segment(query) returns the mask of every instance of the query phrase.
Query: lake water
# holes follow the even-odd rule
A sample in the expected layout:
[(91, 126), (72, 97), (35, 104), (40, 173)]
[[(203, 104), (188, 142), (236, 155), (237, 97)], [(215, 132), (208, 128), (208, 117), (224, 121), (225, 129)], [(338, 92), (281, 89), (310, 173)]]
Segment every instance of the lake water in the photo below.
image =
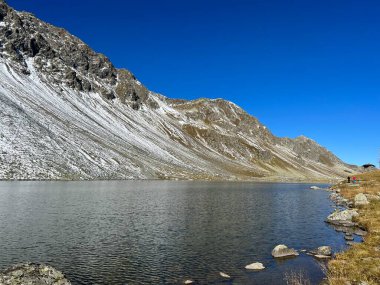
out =
[[(182, 284), (187, 279), (195, 280), (199, 284), (286, 284), (283, 278), (285, 272), (302, 270), (315, 285), (324, 277), (320, 265), (314, 258), (303, 254), (296, 258), (277, 261), (271, 257), (271, 250), (278, 244), (284, 244), (297, 249), (309, 249), (324, 245), (331, 245), (335, 251), (344, 248), (343, 235), (335, 232), (333, 228), (324, 223), (324, 219), (333, 209), (327, 192), (310, 190), (310, 184), (251, 183), (147, 181), (97, 181), (93, 182), (0, 182), (0, 269), (15, 263), (30, 261), (48, 263), (65, 273), (73, 284)], [(261, 272), (251, 272), (244, 269), (245, 265), (258, 261), (267, 267)], [(232, 279), (227, 281), (219, 276), (220, 271), (231, 275)]]

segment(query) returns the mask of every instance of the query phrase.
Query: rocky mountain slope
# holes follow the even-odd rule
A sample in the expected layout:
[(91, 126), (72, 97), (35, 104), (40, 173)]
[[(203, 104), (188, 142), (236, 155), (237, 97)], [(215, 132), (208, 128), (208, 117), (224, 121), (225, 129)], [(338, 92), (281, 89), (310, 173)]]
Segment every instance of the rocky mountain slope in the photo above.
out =
[(0, 0), (0, 179), (152, 179), (156, 178), (179, 179), (260, 179), (293, 180), (328, 179), (342, 177), (356, 168), (344, 163), (330, 152), (312, 140), (302, 136), (294, 139), (276, 137), (256, 119), (234, 104), (221, 99), (201, 99), (193, 101), (173, 100), (147, 90), (129, 71), (115, 68), (105, 56), (95, 52), (84, 43), (64, 30), (45, 23), (28, 13), (15, 11)]

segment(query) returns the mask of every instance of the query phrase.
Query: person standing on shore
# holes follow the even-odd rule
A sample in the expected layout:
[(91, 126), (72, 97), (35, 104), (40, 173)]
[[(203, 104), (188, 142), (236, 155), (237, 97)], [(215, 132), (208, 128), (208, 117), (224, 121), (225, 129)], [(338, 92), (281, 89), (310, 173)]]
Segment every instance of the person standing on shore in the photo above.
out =
[(347, 183), (351, 183), (350, 182), (351, 177), (349, 175), (347, 178)]

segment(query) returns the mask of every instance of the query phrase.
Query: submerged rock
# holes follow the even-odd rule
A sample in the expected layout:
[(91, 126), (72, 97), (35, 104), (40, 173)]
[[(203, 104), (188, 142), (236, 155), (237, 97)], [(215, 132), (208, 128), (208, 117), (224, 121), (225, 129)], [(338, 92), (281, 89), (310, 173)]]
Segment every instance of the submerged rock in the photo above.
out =
[(265, 265), (264, 267), (263, 264), (258, 262), (256, 262), (245, 266), (245, 269), (252, 270), (260, 270), (265, 269)]
[(310, 189), (315, 190), (320, 190), (321, 188), (317, 186), (311, 186)]
[(285, 257), (297, 256), (300, 254), (294, 249), (289, 248), (285, 245), (277, 245), (272, 251), (272, 256), (276, 258)]
[(70, 281), (65, 278), (64, 274), (52, 267), (47, 265), (42, 264), (30, 263), (21, 264), (15, 265), (11, 267), (0, 272), (0, 284), (15, 285), (27, 285), (31, 284), (46, 285), (71, 285)]
[(353, 241), (354, 239), (355, 238), (351, 235), (345, 235), (344, 239), (345, 237), (345, 240), (349, 241)]
[(331, 256), (327, 255), (320, 255), (318, 254), (313, 256), (319, 259), (324, 259), (331, 258)]

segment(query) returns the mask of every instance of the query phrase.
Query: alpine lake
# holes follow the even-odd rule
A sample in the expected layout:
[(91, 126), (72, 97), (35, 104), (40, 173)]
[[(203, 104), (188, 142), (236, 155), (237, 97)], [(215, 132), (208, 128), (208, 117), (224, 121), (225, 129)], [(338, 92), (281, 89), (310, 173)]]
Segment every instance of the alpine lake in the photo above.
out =
[[(301, 272), (314, 284), (319, 284), (323, 278), (323, 262), (303, 253), (294, 258), (276, 259), (271, 256), (272, 249), (280, 243), (299, 250), (310, 250), (327, 244), (336, 252), (345, 249), (343, 234), (338, 233), (324, 221), (334, 208), (327, 191), (310, 190), (311, 185), (328, 187), (322, 184), (230, 182), (157, 181), (145, 181), (19, 182), (0, 182), (0, 268), (3, 269), (11, 265), (29, 261), (49, 264), (63, 272), (73, 284), (182, 284), (189, 279), (198, 284), (287, 284), (283, 276), (292, 272)], [(254, 262), (262, 262), (266, 268), (260, 271), (245, 270), (245, 266)], [(231, 279), (220, 277), (220, 271), (230, 275)]]

